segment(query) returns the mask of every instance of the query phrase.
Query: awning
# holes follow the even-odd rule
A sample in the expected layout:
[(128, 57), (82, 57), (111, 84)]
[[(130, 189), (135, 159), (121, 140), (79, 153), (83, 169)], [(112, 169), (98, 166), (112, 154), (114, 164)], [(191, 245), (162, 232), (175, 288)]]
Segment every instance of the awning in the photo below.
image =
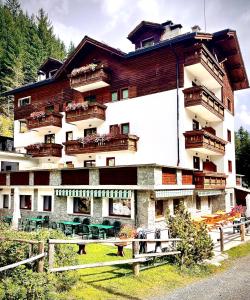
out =
[(201, 197), (204, 196), (211, 196), (222, 195), (222, 192), (224, 191), (216, 190), (209, 190), (205, 191), (198, 191), (197, 195)]
[(125, 198), (127, 199), (132, 197), (132, 191), (130, 190), (116, 190), (112, 189), (110, 190), (102, 189), (98, 190), (84, 189), (55, 189), (55, 195), (61, 197), (59, 196), (80, 197), (87, 197), (85, 198), (91, 197), (95, 197), (114, 198)]
[(155, 194), (156, 198), (161, 198), (178, 197), (189, 196), (193, 195), (193, 190), (157, 190), (159, 191), (155, 191)]

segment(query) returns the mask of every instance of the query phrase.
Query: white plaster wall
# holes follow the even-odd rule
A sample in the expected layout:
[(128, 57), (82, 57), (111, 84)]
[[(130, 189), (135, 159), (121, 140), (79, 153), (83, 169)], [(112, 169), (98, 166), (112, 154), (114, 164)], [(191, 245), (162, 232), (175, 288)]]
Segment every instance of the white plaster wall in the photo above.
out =
[[(234, 189), (226, 189), (225, 201), (226, 211), (226, 212), (230, 212), (231, 210), (235, 205), (235, 194)], [(233, 200), (233, 204), (231, 207), (230, 198), (230, 194), (232, 194)]]
[(2, 161), (13, 162), (18, 162), (19, 164), (19, 170), (26, 170), (38, 167), (38, 160), (25, 157), (19, 154), (5, 152), (1, 152), (0, 157), (0, 166)]

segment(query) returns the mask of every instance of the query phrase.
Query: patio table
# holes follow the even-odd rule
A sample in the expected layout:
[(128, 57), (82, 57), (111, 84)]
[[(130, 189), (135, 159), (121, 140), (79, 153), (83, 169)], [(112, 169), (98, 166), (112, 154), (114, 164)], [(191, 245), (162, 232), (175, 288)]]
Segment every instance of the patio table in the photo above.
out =
[(87, 226), (92, 227), (98, 227), (100, 229), (112, 229), (115, 227), (113, 225), (109, 225), (99, 224), (91, 224)]
[(35, 222), (36, 230), (38, 226), (38, 225), (43, 223), (45, 220), (44, 218), (29, 217), (27, 217), (26, 220), (30, 222)]
[(62, 224), (71, 226), (72, 230), (72, 234), (74, 237), (75, 233), (75, 227), (79, 225), (81, 225), (81, 224), (80, 222), (66, 221), (59, 221), (59, 224)]

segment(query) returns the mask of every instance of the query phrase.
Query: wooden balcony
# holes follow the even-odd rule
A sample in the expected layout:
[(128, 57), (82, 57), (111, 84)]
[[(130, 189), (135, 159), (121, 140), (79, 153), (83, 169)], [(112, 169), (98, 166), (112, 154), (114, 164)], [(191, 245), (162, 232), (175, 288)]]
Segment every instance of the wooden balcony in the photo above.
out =
[(109, 69), (103, 65), (101, 64), (99, 65), (91, 64), (77, 69), (73, 69), (69, 77), (70, 79), (70, 84), (71, 88), (76, 90), (80, 92), (84, 92), (101, 88), (108, 86), (109, 86), (110, 82), (110, 78)]
[(189, 110), (193, 112), (195, 114), (201, 117), (205, 120), (211, 122), (224, 120), (224, 106), (222, 102), (212, 93), (206, 88), (203, 86), (194, 86), (196, 87), (191, 87), (184, 90), (183, 89), (185, 107)]
[(226, 175), (223, 173), (200, 171), (198, 171), (194, 173), (194, 178), (195, 188), (198, 189), (225, 189), (226, 185)]
[(59, 144), (47, 143), (40, 143), (38, 144), (33, 144), (26, 147), (27, 153), (27, 154), (32, 156), (33, 157), (61, 157), (62, 155), (62, 150), (63, 146)]
[(27, 118), (27, 128), (30, 130), (34, 129), (38, 130), (42, 129), (46, 130), (46, 131), (55, 129), (56, 128), (61, 128), (62, 126), (62, 117), (63, 117), (60, 113), (52, 112), (50, 113), (46, 113), (43, 117), (37, 118), (31, 117), (31, 116)]
[(209, 88), (217, 88), (223, 85), (224, 70), (222, 68), (219, 63), (207, 48), (204, 44), (197, 44), (185, 50), (185, 60), (184, 64), (193, 76), (201, 82), (201, 83)]
[(98, 142), (93, 142), (85, 145), (78, 140), (66, 141), (68, 142), (63, 143), (65, 146), (65, 151), (66, 155), (78, 155), (85, 154), (102, 152), (125, 151), (129, 151), (136, 152), (137, 150), (137, 142), (139, 138), (137, 136), (133, 135), (121, 135), (114, 136), (111, 140), (107, 141), (103, 141), (99, 140)]
[(193, 151), (202, 153), (208, 155), (224, 155), (225, 153), (225, 146), (227, 142), (211, 133), (203, 129), (202, 130), (198, 130), (188, 131), (184, 133), (185, 139), (185, 148), (188, 149), (192, 149)]
[(105, 121), (106, 116), (105, 112), (107, 107), (106, 106), (99, 103), (89, 103), (86, 108), (79, 107), (74, 110), (70, 110), (66, 111), (66, 122), (71, 123), (78, 126), (84, 126), (88, 123), (91, 122), (91, 123), (93, 127), (97, 127), (102, 124), (104, 120)]

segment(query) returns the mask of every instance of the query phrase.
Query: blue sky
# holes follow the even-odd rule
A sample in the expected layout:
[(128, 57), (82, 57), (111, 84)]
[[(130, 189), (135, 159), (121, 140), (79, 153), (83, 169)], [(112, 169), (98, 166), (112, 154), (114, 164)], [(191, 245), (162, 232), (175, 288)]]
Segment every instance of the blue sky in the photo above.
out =
[[(246, 69), (249, 77), (250, 61), (250, 36), (249, 32), (250, 28), (250, 0), (161, 0), (21, 0), (22, 7), (30, 14), (36, 14), (39, 8), (44, 8), (49, 15), (49, 17), (53, 23), (55, 33), (68, 45), (72, 39), (76, 46), (86, 34), (89, 36), (118, 48), (126, 52), (133, 50), (133, 46), (126, 38), (128, 34), (140, 21), (145, 20), (156, 22), (163, 22), (167, 20), (182, 24), (184, 33), (190, 31), (191, 26), (198, 24), (203, 30), (205, 29), (204, 6), (204, 1), (206, 2), (206, 31), (211, 33), (217, 31), (228, 28), (236, 30), (238, 37)], [(242, 126), (250, 131), (250, 89), (235, 92), (235, 107), (236, 117), (235, 128)]]

